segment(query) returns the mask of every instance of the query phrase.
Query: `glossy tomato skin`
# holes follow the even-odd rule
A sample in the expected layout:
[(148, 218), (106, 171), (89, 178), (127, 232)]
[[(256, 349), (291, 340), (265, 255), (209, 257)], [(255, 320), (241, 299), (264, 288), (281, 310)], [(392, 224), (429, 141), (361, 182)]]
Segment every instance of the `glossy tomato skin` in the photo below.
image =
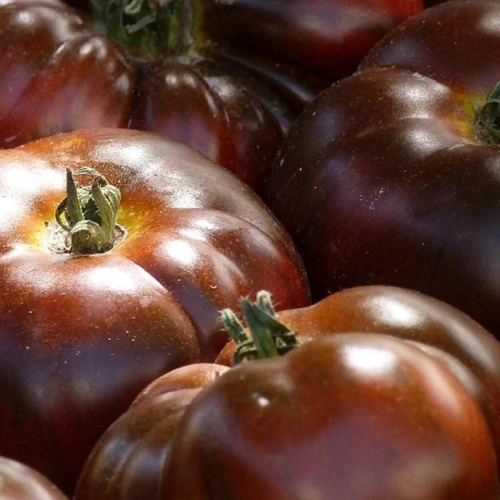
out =
[(500, 296), (500, 270), (497, 259), (499, 241), (495, 222), (500, 216), (498, 172), (499, 162), (498, 147), (486, 141), (477, 125), (478, 111), (500, 76), (493, 54), (500, 50), (500, 32), (493, 21), (500, 18), (499, 3), (490, 1), (453, 1), (425, 11), (400, 25), (368, 54), (357, 73), (321, 94), (301, 116), (283, 147), (271, 176), (271, 206), (294, 237), (304, 257), (315, 299), (346, 287), (367, 284), (388, 284), (412, 288), (437, 297), (467, 312), (495, 335), (500, 335), (500, 324), (497, 313)]
[(57, 487), (34, 469), (14, 460), (4, 457), (0, 457), (0, 497), (4, 500), (68, 500), (68, 497), (61, 492)]
[[(348, 288), (332, 294), (308, 307), (278, 311), (277, 316), (280, 321), (293, 331), (306, 338), (346, 332), (375, 333), (382, 333), (404, 340), (418, 343), (421, 348), (437, 349), (450, 356), (466, 367), (480, 383), (483, 389), (474, 389), (470, 392), (476, 393), (485, 413), (488, 418), (497, 454), (500, 454), (500, 421), (496, 415), (500, 415), (500, 345), (497, 339), (469, 316), (448, 304), (412, 290), (392, 286), (372, 285)], [(235, 344), (231, 340), (216, 358), (216, 362), (227, 366), (231, 365)], [(467, 384), (472, 387), (476, 384), (472, 381)]]
[[(426, 10), (397, 28), (367, 54), (359, 66), (361, 70), (377, 66), (398, 66), (432, 78), (438, 82), (446, 85), (457, 95), (463, 92), (462, 99), (476, 100), (478, 104), (483, 102), (487, 94), (500, 79), (500, 69), (490, 66), (499, 44), (499, 30), (490, 23), (498, 16), (498, 4), (492, 0), (453, 0), (433, 9)], [(469, 71), (461, 71), (464, 60), (468, 63)], [(475, 57), (479, 52), (484, 56), (479, 58)], [(469, 27), (463, 25), (467, 20)], [(442, 24), (443, 19), (447, 19), (446, 23)]]
[[(411, 0), (404, 9), (394, 9), (383, 2), (357, 2), (368, 27), (353, 28), (349, 7), (342, 2), (320, 2), (312, 7), (310, 2), (269, 2), (274, 12), (272, 18), (280, 24), (271, 41), (261, 34), (265, 46), (280, 44), (280, 54), (300, 54), (297, 58), (276, 58), (279, 54), (259, 53), (246, 45), (247, 33), (228, 39), (217, 38), (222, 23), (234, 23), (234, 10), (239, 22), (245, 20), (244, 26), (262, 24), (261, 19), (268, 16), (267, 7), (261, 3), (228, 3), (222, 10), (229, 18), (222, 20), (219, 2), (205, 1), (185, 2), (193, 17), (192, 41), (182, 50), (155, 57), (121, 50), (98, 23), (87, 22), (89, 12), (81, 16), (57, 0), (1, 0), (0, 5), (0, 20), (7, 34), (0, 42), (2, 53), (0, 87), (4, 95), (0, 103), (0, 123), (6, 132), (0, 136), (0, 147), (13, 147), (33, 139), (68, 130), (98, 127), (131, 127), (158, 133), (185, 142), (238, 175), (264, 197), (268, 172), (278, 147), (291, 122), (304, 105), (333, 80), (315, 65), (324, 58), (310, 57), (322, 46), (322, 52), (333, 50), (333, 54), (326, 59), (333, 71), (347, 71), (341, 58), (355, 59), (351, 66), (358, 63), (360, 55), (349, 53), (359, 32), (362, 54), (392, 26), (422, 8), (420, 0)], [(325, 40), (326, 26), (318, 33), (310, 25), (332, 20), (354, 32), (347, 40)], [(290, 26), (301, 42), (287, 36)], [(305, 9), (309, 12), (306, 19), (295, 15)]]
[[(314, 82), (314, 91), (302, 85), (295, 89), (292, 78), (286, 79), (284, 69), (281, 76), (283, 89), (273, 90), (267, 82), (253, 74), (248, 68), (250, 61), (249, 55), (243, 58), (235, 53), (230, 60), (228, 53), (223, 54), (207, 49), (203, 55), (186, 56), (182, 58), (169, 58), (139, 66), (136, 96), (129, 124), (131, 128), (151, 131), (174, 138), (193, 147), (232, 172), (263, 196), (266, 192), (269, 172), (277, 150), (297, 113), (322, 87)], [(258, 67), (266, 70), (263, 63), (257, 62)], [(290, 98), (286, 102), (282, 96), (288, 93)], [(276, 69), (271, 68), (271, 73), (276, 73)]]
[(421, 1), (411, 0), (378, 0), (374, 1), (358, 0), (284, 0), (246, 0), (224, 1), (203, 0), (200, 2), (204, 15), (202, 19), (202, 27), (214, 41), (225, 44), (234, 44), (248, 51), (267, 57), (271, 56), (279, 61), (293, 63), (323, 75), (331, 81), (335, 81), (350, 75), (370, 48), (389, 31), (406, 18), (420, 12), (423, 7)]
[(387, 336), (350, 333), (317, 338), (277, 360), (252, 362), (233, 368), (200, 393), (187, 410), (174, 439), (171, 462), (164, 475), (164, 498), (234, 498), (249, 499), (262, 497), (275, 499), (306, 498), (406, 499), (410, 493), (416, 498), (499, 498), (495, 455), (486, 422), (476, 402), (455, 377), (439, 362), (419, 349)]
[[(139, 393), (128, 410), (107, 429), (91, 452), (80, 475), (73, 500), (135, 499), (146, 498), (153, 500), (161, 497), (161, 472), (171, 459), (171, 448), (170, 443), (186, 410), (199, 392), (224, 373), (229, 370), (229, 367), (213, 363), (195, 363), (171, 371), (155, 380)], [(126, 446), (119, 445), (125, 438)]]
[[(274, 289), (282, 305), (309, 302), (307, 282), (303, 267), (289, 236), (258, 197), (246, 185), (187, 146), (148, 133), (123, 129), (95, 129), (64, 134), (3, 151), (0, 155), (0, 197), (5, 207), (0, 224), (0, 382), (3, 388), (3, 404), (0, 419), (0, 452), (34, 466), (70, 493), (86, 454), (102, 431), (127, 408), (134, 396), (150, 381), (173, 368), (201, 360), (213, 360), (228, 338), (219, 319), (219, 311), (227, 301), (237, 307), (240, 297), (264, 286)], [(77, 169), (85, 165), (96, 169), (121, 190), (122, 202), (117, 222), (125, 228), (126, 238), (106, 254), (76, 255), (52, 252), (49, 245), (50, 233), (45, 223), (53, 224), (55, 207), (64, 198), (65, 168)]]
[(14, 147), (28, 141), (63, 131), (101, 126), (126, 127), (132, 106), (132, 94), (134, 87), (134, 72), (117, 45), (107, 37), (95, 34), (77, 13), (58, 0), (40, 0), (33, 2), (21, 0), (1, 0), (0, 5), (0, 22), (3, 28), (0, 40), (1, 95), (0, 100), (0, 148)]
[[(87, 460), (77, 488), (77, 500), (140, 499), (140, 491), (147, 491), (151, 498), (331, 498), (335, 491), (340, 498), (408, 498), (408, 487), (416, 498), (498, 498), (496, 457), (500, 451), (500, 343), (466, 314), (440, 301), (413, 291), (394, 287), (368, 286), (344, 290), (308, 307), (278, 311), (278, 319), (302, 338), (303, 345), (279, 359), (249, 362), (222, 373), (221, 366), (230, 367), (234, 342), (225, 347), (215, 364), (192, 365), (175, 370), (155, 381), (138, 397), (133, 405), (105, 432)], [(396, 480), (405, 476), (405, 467), (412, 463), (411, 481)], [(447, 457), (438, 453), (441, 445), (458, 453)], [(354, 474), (360, 473), (367, 481), (354, 481)], [(128, 444), (117, 449), (118, 442)]]

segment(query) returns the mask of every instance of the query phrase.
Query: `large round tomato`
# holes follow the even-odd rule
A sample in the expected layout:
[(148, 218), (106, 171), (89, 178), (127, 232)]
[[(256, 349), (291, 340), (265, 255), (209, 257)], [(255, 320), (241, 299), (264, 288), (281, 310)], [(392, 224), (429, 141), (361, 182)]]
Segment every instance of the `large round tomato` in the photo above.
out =
[(370, 47), (401, 20), (421, 9), (421, 0), (388, 1), (384, 0), (328, 0), (275, 0), (257, 1), (171, 0), (164, 2), (117, 0), (96, 0), (92, 2), (105, 28), (87, 15), (82, 16), (58, 0), (0, 0), (0, 54), (0, 147), (10, 147), (57, 132), (94, 127), (128, 127), (156, 132), (187, 143), (236, 174), (263, 195), (269, 167), (291, 121), (307, 102), (331, 81), (351, 72)]
[(442, 299), (465, 311), (496, 335), (500, 336), (500, 234), (497, 229), (500, 212), (499, 87), (500, 69), (495, 59), (500, 50), (500, 3), (492, 0), (455, 0), (429, 9), (402, 24), (380, 42), (363, 61), (358, 72), (322, 93), (301, 116), (283, 147), (273, 172), (271, 184), (271, 206), (295, 238), (305, 260), (315, 299), (346, 287), (365, 284), (390, 284), (413, 288)]
[(66, 133), (0, 152), (0, 385), (2, 389), (2, 410), (0, 414), (0, 453), (33, 466), (69, 493), (86, 455), (101, 432), (128, 406), (142, 386), (166, 371), (199, 360), (213, 360), (227, 340), (218, 312), (227, 302), (237, 307), (241, 297), (265, 286), (274, 291), (281, 308), (308, 303), (308, 288), (303, 268), (290, 239), (268, 209), (246, 185), (187, 146), (150, 133), (120, 129), (102, 129)]
[[(498, 499), (499, 492), (497, 461), (500, 451), (500, 343), (467, 315), (444, 303), (415, 292), (394, 287), (369, 286), (352, 288), (332, 295), (309, 307), (283, 310), (274, 317), (266, 294), (258, 294), (255, 304), (245, 298), (243, 308), (252, 335), (250, 339), (234, 317), (227, 324), (235, 327), (238, 344), (236, 359), (245, 361), (229, 369), (226, 355), (235, 350), (233, 341), (218, 359), (221, 364), (194, 364), (174, 370), (155, 380), (142, 391), (128, 410), (102, 435), (85, 464), (76, 492), (76, 500), (175, 499), (271, 498), (277, 500), (323, 498), (344, 499)], [(254, 359), (282, 354), (272, 359)]]

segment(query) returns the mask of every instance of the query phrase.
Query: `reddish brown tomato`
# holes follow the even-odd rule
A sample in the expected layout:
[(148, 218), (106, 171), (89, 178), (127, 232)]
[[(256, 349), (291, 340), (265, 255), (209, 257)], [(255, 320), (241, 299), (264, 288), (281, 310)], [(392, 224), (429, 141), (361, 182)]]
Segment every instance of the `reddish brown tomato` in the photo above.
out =
[(107, 429), (88, 458), (78, 484), (76, 500), (140, 499), (146, 491), (150, 499), (311, 499), (408, 499), (496, 499), (500, 496), (497, 457), (500, 452), (500, 345), (496, 339), (468, 316), (449, 305), (420, 293), (394, 287), (370, 286), (353, 288), (336, 293), (309, 307), (278, 311), (277, 319), (300, 337), (303, 344), (279, 358), (251, 361), (223, 370), (234, 343), (228, 345), (219, 358), (220, 364), (191, 365), (169, 373), (147, 387), (125, 414)]
[[(162, 498), (161, 487), (161, 471), (171, 459), (171, 442), (184, 413), (198, 393), (223, 373), (229, 370), (228, 366), (212, 363), (195, 363), (171, 371), (155, 380), (140, 393), (125, 413), (111, 425), (101, 437), (92, 451), (79, 478), (74, 500), (121, 499), (144, 499), (153, 500)], [(127, 443), (125, 447), (119, 443)]]
[(341, 79), (352, 73), (369, 49), (385, 34), (400, 22), (422, 10), (422, 3), (414, 0), (238, 0), (223, 1), (202, 0), (200, 4), (204, 12), (203, 23), (204, 29), (210, 38), (224, 45), (234, 45), (264, 57), (286, 62), (323, 75), (331, 81)]
[(277, 500), (321, 498), (330, 500), (419, 499), (497, 499), (500, 494), (494, 450), (486, 421), (476, 401), (459, 381), (441, 362), (413, 346), (390, 337), (377, 334), (366, 335), (354, 333), (318, 338), (277, 360), (250, 362), (233, 369), (205, 389), (192, 403), (180, 424), (172, 445), (171, 461), (163, 476), (163, 499), (193, 498), (202, 499), (242, 499), (267, 498)]
[(95, 0), (96, 10), (105, 28), (88, 13), (81, 15), (58, 0), (0, 0), (0, 54), (0, 147), (10, 147), (54, 133), (92, 127), (127, 127), (155, 132), (187, 143), (230, 170), (263, 195), (269, 169), (278, 147), (291, 122), (306, 103), (333, 80), (350, 73), (371, 46), (400, 21), (422, 9), (421, 0), (389, 2), (383, 0), (287, 1), (281, 0), (216, 2), (212, 0), (170, 0), (166, 2), (115, 0)]
[[(282, 308), (309, 303), (308, 288), (302, 264), (288, 235), (256, 195), (240, 180), (188, 147), (153, 134), (125, 129), (95, 129), (63, 134), (0, 152), (0, 385), (2, 389), (2, 410), (0, 414), (0, 454), (16, 458), (38, 469), (69, 493), (84, 459), (100, 433), (125, 410), (139, 390), (161, 374), (176, 367), (201, 360), (213, 360), (227, 340), (218, 311), (228, 303), (237, 308), (239, 298), (265, 286), (273, 290)], [(61, 248), (54, 218), (55, 207), (64, 199), (66, 167), (77, 171), (82, 167), (93, 167), (122, 192), (117, 221), (125, 238), (108, 251), (93, 254), (68, 253)]]
[(3, 457), (0, 457), (0, 498), (3, 500), (68, 500), (68, 497), (61, 492), (57, 487), (34, 469), (14, 460)]
[(364, 284), (390, 284), (416, 289), (446, 301), (469, 314), (495, 335), (500, 336), (500, 264), (498, 259), (500, 244), (497, 222), (500, 218), (500, 174), (498, 94), (500, 87), (491, 93), (500, 77), (496, 56), (500, 50), (500, 3), (488, 0), (455, 0), (426, 10), (401, 24), (373, 48), (356, 73), (324, 92), (304, 111), (283, 147), (272, 174), (270, 205), (293, 236), (304, 258), (315, 300), (339, 289)]

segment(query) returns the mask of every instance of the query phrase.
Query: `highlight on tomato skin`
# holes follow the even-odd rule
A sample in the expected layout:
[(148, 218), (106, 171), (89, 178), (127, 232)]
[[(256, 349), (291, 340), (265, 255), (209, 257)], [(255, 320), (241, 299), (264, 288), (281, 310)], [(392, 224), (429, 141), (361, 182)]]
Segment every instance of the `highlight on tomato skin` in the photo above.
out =
[(155, 134), (127, 129), (107, 128), (69, 132), (0, 151), (0, 385), (2, 389), (2, 410), (0, 414), (0, 454), (19, 460), (41, 472), (70, 497), (85, 458), (102, 431), (127, 408), (139, 391), (148, 383), (169, 370), (192, 363), (213, 361), (227, 339), (218, 311), (229, 303), (238, 309), (240, 297), (263, 287), (273, 290), (282, 308), (310, 304), (309, 287), (302, 262), (289, 236), (259, 197), (234, 175), (187, 146)]
[(24, 464), (6, 457), (0, 457), (0, 495), (3, 500), (69, 500), (69, 498), (61, 492), (62, 491), (40, 473), (32, 468)]
[(412, 498), (424, 500), (430, 498), (497, 499), (500, 493), (497, 456), (500, 449), (500, 343), (473, 319), (450, 305), (411, 290), (384, 286), (367, 286), (343, 290), (309, 306), (274, 312), (272, 295), (264, 291), (241, 299), (241, 314), (227, 308), (220, 312), (232, 341), (213, 364), (194, 364), (166, 373), (143, 390), (126, 412), (106, 430), (89, 456), (79, 478), (75, 500), (136, 499), (146, 490), (151, 499), (202, 498), (274, 499), (305, 498)]

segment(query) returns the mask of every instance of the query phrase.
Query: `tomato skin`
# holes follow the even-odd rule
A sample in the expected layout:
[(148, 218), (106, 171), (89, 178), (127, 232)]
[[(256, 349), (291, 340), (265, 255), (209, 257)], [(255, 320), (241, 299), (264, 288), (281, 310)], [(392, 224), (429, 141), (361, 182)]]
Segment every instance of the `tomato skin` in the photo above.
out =
[(383, 284), (412, 288), (441, 299), (468, 313), (495, 335), (500, 335), (500, 324), (497, 312), (500, 295), (500, 269), (497, 264), (498, 240), (495, 221), (499, 218), (498, 148), (482, 138), (477, 127), (478, 112), (495, 83), (500, 80), (500, 72), (491, 57), (500, 49), (500, 32), (492, 21), (500, 16), (498, 2), (456, 0), (427, 10), (400, 25), (367, 55), (357, 73), (321, 94), (302, 114), (285, 143), (271, 173), (270, 188), (270, 206), (292, 234), (305, 260), (315, 301), (339, 289), (360, 285)]
[[(219, 2), (193, 0), (185, 3), (194, 19), (190, 35), (193, 39), (183, 49), (173, 48), (164, 55), (154, 57), (119, 48), (87, 11), (81, 15), (58, 0), (3, 0), (0, 4), (0, 20), (4, 29), (0, 42), (0, 89), (2, 93), (0, 100), (0, 147), (13, 147), (34, 139), (69, 130), (100, 127), (127, 127), (149, 131), (185, 142), (236, 174), (264, 197), (269, 170), (277, 150), (292, 121), (307, 102), (332, 82), (332, 76), (326, 76), (316, 66), (323, 58), (316, 57), (312, 66), (312, 55), (321, 47), (330, 47), (331, 42), (325, 39), (325, 26), (319, 34), (294, 13), (296, 9), (308, 11), (308, 22), (317, 23), (318, 18), (332, 18), (342, 26), (351, 15), (343, 1), (320, 3), (312, 8), (310, 1), (292, 2), (275, 1), (273, 19), (278, 18), (282, 35), (273, 34), (272, 45), (280, 44), (280, 53), (293, 54), (299, 52), (299, 58), (284, 59), (256, 52), (246, 45), (246, 32), (225, 41), (217, 36), (223, 23), (233, 23), (233, 14), (237, 10), (238, 21), (245, 20), (244, 26), (259, 24), (268, 7), (260, 2), (247, 5), (229, 3), (222, 8), (228, 20), (219, 19)], [(365, 27), (349, 26), (349, 40), (334, 40), (334, 54), (327, 58), (334, 73), (349, 71), (372, 44), (400, 20), (422, 9), (421, 0), (411, 0), (404, 9), (398, 10), (383, 3), (364, 0), (358, 7), (367, 23), (368, 39), (364, 36)], [(292, 24), (301, 41), (307, 37), (308, 49), (301, 53), (306, 44), (285, 36)], [(355, 54), (350, 54), (359, 29), (362, 45)], [(337, 66), (337, 58), (350, 60), (349, 69), (342, 60)], [(82, 6), (77, 0), (73, 5)]]
[[(332, 294), (306, 308), (288, 309), (276, 312), (278, 319), (301, 336), (309, 338), (346, 332), (383, 333), (407, 341), (417, 342), (424, 349), (428, 347), (439, 350), (453, 357), (466, 367), (481, 383), (487, 389), (486, 404), (481, 403), (489, 419), (497, 453), (500, 454), (500, 420), (494, 415), (500, 415), (500, 346), (496, 338), (470, 317), (448, 304), (412, 290), (389, 286), (372, 285), (348, 288)], [(235, 344), (231, 340), (216, 358), (216, 362), (227, 366), (231, 365)], [(480, 400), (483, 400), (482, 390), (474, 389)], [(471, 382), (471, 388), (475, 385)]]
[(30, 467), (11, 459), (4, 457), (0, 457), (0, 495), (3, 500), (68, 500), (68, 497), (63, 494), (56, 486), (39, 473)]
[(486, 423), (475, 401), (442, 364), (418, 349), (390, 337), (350, 333), (317, 338), (277, 360), (245, 363), (231, 370), (201, 392), (188, 409), (174, 439), (170, 467), (165, 469), (163, 498), (273, 498), (357, 498), (361, 499), (406, 498), (411, 494), (416, 498), (499, 498), (495, 456)]
[[(426, 10), (398, 27), (367, 54), (360, 64), (359, 69), (368, 69), (374, 67), (398, 66), (427, 76), (447, 86), (456, 94), (468, 99), (474, 99), (478, 104), (485, 100), (486, 95), (500, 79), (500, 70), (491, 65), (500, 37), (498, 28), (490, 26), (491, 20), (498, 16), (498, 4), (493, 0), (454, 0), (435, 8)], [(461, 71), (465, 60), (468, 64), (468, 71)], [(480, 52), (484, 57), (475, 57)], [(410, 45), (411, 50), (403, 51)], [(442, 25), (443, 19), (447, 19), (446, 23)], [(463, 22), (467, 22), (468, 26), (464, 27)]]
[[(195, 148), (232, 172), (262, 195), (266, 192), (269, 169), (279, 146), (295, 115), (294, 109), (285, 103), (275, 92), (271, 92), (258, 80), (251, 91), (242, 91), (242, 86), (251, 87), (251, 76), (243, 71), (243, 75), (238, 74), (236, 64), (224, 64), (224, 60), (211, 59), (207, 54), (204, 58), (197, 57), (180, 61), (172, 57), (143, 67), (137, 85), (137, 93), (129, 124), (131, 128), (150, 131), (171, 137)], [(254, 98), (256, 94), (261, 96), (264, 105)], [(307, 93), (307, 101), (313, 98), (312, 94)]]
[[(0, 382), (3, 388), (3, 405), (0, 417), (0, 453), (21, 460), (45, 474), (66, 492), (70, 493), (85, 457), (101, 432), (127, 408), (134, 396), (150, 381), (173, 368), (202, 360), (212, 361), (228, 339), (220, 321), (219, 311), (227, 301), (236, 307), (240, 296), (266, 285), (275, 290), (283, 305), (310, 303), (307, 280), (299, 257), (287, 233), (253, 191), (226, 170), (218, 167), (190, 148), (153, 134), (125, 129), (92, 129), (63, 134), (0, 152), (0, 198), (4, 207), (0, 221)], [(55, 208), (65, 195), (65, 168), (79, 169), (85, 165), (96, 169), (121, 190), (122, 200), (118, 221), (128, 231), (125, 239), (107, 253), (77, 256), (50, 251), (46, 223), (53, 221)]]
[[(89, 456), (80, 476), (75, 493), (74, 499), (95, 499), (146, 498), (150, 499), (161, 498), (160, 470), (168, 463), (171, 457), (169, 444), (187, 408), (200, 391), (230, 368), (213, 363), (195, 363), (171, 371), (155, 380), (139, 393), (127, 411), (109, 427), (101, 437)], [(118, 445), (125, 438), (127, 446)]]
[[(151, 498), (293, 498), (328, 497), (337, 492), (339, 498), (407, 498), (409, 487), (414, 498), (499, 498), (497, 458), (500, 448), (500, 345), (496, 339), (468, 316), (445, 303), (416, 292), (395, 287), (371, 286), (342, 290), (311, 306), (278, 311), (277, 318), (297, 334), (305, 343), (281, 358), (245, 362), (221, 374), (221, 366), (230, 367), (234, 343), (229, 343), (213, 365), (192, 365), (176, 370), (154, 382), (103, 435), (88, 459), (79, 480), (76, 500), (137, 499), (147, 487)], [(404, 476), (404, 464), (413, 463), (412, 481), (398, 481), (393, 478)], [(218, 377), (206, 377), (206, 370), (211, 366)], [(366, 477), (366, 481), (354, 481), (356, 473)], [(116, 442), (128, 443), (118, 453)], [(450, 456), (437, 450), (456, 450)], [(387, 450), (393, 447), (399, 451), (394, 455)], [(148, 419), (148, 426), (141, 425), (142, 419)], [(425, 468), (426, 459), (433, 465)]]
[(236, 44), (246, 50), (268, 57), (270, 52), (275, 59), (297, 64), (323, 74), (332, 81), (341, 79), (352, 73), (368, 50), (384, 35), (400, 22), (422, 10), (422, 2), (413, 0), (397, 1), (378, 0), (374, 1), (358, 0), (310, 0), (306, 2), (299, 0), (237, 0), (229, 2), (222, 2), (203, 0), (201, 4), (203, 9), (202, 28), (213, 41), (226, 44)]
[(56, 0), (42, 0), (34, 2), (19, 0), (3, 0), (0, 4), (0, 22), (3, 27), (0, 43), (1, 60), (0, 96), (0, 148), (14, 147), (26, 142), (56, 133), (79, 128), (91, 128), (101, 126), (125, 127), (128, 122), (132, 104), (132, 95), (135, 77), (132, 68), (115, 43), (107, 37), (94, 34), (79, 15), (63, 3)]

